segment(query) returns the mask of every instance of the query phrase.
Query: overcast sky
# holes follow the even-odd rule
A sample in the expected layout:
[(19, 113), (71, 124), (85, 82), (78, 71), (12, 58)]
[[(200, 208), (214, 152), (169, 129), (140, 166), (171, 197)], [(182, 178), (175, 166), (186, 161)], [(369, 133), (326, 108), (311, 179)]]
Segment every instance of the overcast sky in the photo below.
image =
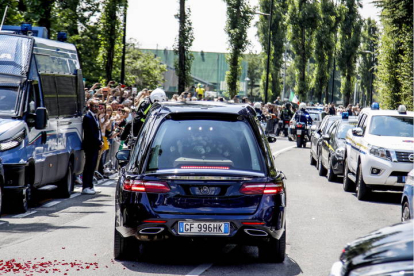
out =
[[(127, 39), (133, 38), (139, 42), (141, 48), (146, 49), (172, 49), (176, 37), (178, 33), (178, 20), (173, 16), (178, 13), (179, 4), (178, 0), (134, 0), (129, 2), (127, 22)], [(193, 24), (194, 34), (195, 38), (191, 50), (195, 51), (214, 52), (227, 52), (227, 36), (224, 30), (226, 18), (226, 6), (223, 0), (187, 0), (186, 4), (191, 10), (191, 19)], [(373, 17), (378, 21), (379, 10), (372, 4), (372, 0), (362, 0), (363, 8), (359, 10), (363, 18)], [(256, 36), (257, 30), (255, 27), (251, 27), (248, 32), (251, 43), (251, 51), (261, 52), (261, 47)], [(259, 0), (249, 0), (252, 5), (258, 5)], [(259, 15), (255, 15), (253, 25), (258, 19)]]

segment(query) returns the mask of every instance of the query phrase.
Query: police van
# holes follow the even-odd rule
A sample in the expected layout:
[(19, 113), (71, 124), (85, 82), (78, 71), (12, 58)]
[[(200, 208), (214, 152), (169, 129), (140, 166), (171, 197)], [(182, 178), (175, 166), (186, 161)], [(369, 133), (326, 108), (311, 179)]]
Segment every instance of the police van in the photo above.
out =
[[(30, 26), (24, 25), (21, 32), (0, 31), (0, 162), (4, 168), (4, 181), (0, 180), (0, 195), (6, 204), (12, 204), (16, 212), (26, 212), (34, 192), (39, 189), (45, 189), (52, 184), (56, 185), (62, 197), (69, 197), (73, 189), (75, 176), (82, 172), (84, 161), (84, 155), (82, 149), (82, 112), (85, 100), (82, 74), (76, 47), (72, 44), (33, 36)], [(0, 197), (0, 208), (2, 201)]]
[(358, 118), (358, 122), (356, 127), (348, 131), (346, 137), (346, 156), (344, 172), (343, 185), (345, 191), (356, 191), (358, 200), (364, 200), (372, 190), (402, 190), (408, 174), (413, 169), (414, 155), (414, 148), (413, 125), (414, 112), (407, 112), (404, 106), (400, 106), (399, 110), (387, 110), (363, 109)]

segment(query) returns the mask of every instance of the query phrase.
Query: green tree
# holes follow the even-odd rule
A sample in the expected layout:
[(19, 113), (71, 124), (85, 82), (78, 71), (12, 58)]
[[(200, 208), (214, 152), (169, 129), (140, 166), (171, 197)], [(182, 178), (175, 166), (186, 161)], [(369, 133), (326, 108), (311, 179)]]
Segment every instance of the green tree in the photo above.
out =
[(103, 11), (100, 20), (101, 29), (98, 38), (100, 42), (99, 56), (98, 59), (104, 69), (105, 75), (101, 82), (106, 82), (113, 79), (113, 76), (119, 76), (120, 72), (120, 64), (122, 52), (122, 37), (123, 31), (122, 24), (123, 8), (126, 8), (125, 0), (105, 0), (103, 3)]
[(306, 74), (308, 61), (312, 57), (314, 42), (313, 44), (314, 37), (314, 33), (318, 25), (318, 10), (316, 4), (316, 2), (308, 0), (291, 0), (289, 5), (288, 18), (288, 26), (289, 32), (288, 34), (293, 51), (295, 55), (294, 63), (296, 74), (296, 85), (295, 89), (301, 102), (307, 101), (307, 94), (309, 87), (308, 83), (310, 83), (310, 76)]
[(23, 11), (21, 11), (22, 5), (23, 5), (23, 1), (21, 0), (19, 1), (0, 1), (0, 20), (2, 20), (4, 12), (5, 12), (6, 8), (6, 6), (8, 6), (7, 15), (4, 24), (7, 25), (19, 25), (23, 20)]
[(317, 5), (319, 12), (319, 25), (315, 34), (315, 48), (314, 57), (316, 62), (316, 66), (314, 80), (314, 97), (319, 101), (317, 102), (322, 103), (323, 99), (322, 97), (325, 96), (325, 102), (328, 103), (328, 83), (329, 78), (330, 64), (333, 58), (333, 54), (335, 45), (335, 35), (337, 31), (338, 22), (338, 18), (335, 5), (332, 0), (321, 0)]
[(191, 13), (189, 8), (185, 9), (185, 4), (186, 0), (180, 0), (180, 5), (179, 14), (174, 16), (179, 20), (179, 34), (177, 38), (174, 46), (174, 50), (178, 57), (175, 61), (175, 67), (176, 73), (178, 77), (178, 90), (180, 93), (186, 90), (186, 88), (190, 85), (192, 81), (191, 72), (191, 66), (194, 59), (193, 55), (190, 51), (194, 38), (193, 33), (192, 23), (190, 19)]
[(342, 4), (340, 6), (341, 19), (339, 35), (339, 40), (340, 48), (338, 54), (338, 66), (341, 71), (341, 92), (343, 96), (344, 105), (348, 105), (350, 102), (350, 97), (354, 87), (356, 65), (356, 61), (358, 54), (358, 49), (360, 41), (362, 22), (360, 15), (358, 11), (358, 6), (360, 6), (360, 0), (342, 0)]
[(396, 109), (401, 104), (405, 104), (409, 110), (413, 110), (413, 16), (413, 1), (409, 0), (378, 0), (375, 2), (381, 9), (381, 21), (383, 26), (383, 30), (380, 42), (378, 59), (377, 76), (375, 84), (380, 95), (380, 100), (382, 108)]
[(248, 66), (247, 73), (247, 77), (250, 79), (249, 84), (250, 92), (250, 96), (253, 96), (253, 90), (256, 84), (260, 79), (261, 74), (263, 70), (263, 68), (261, 58), (259, 54), (254, 53), (250, 53), (246, 55), (245, 54), (245, 59), (247, 62), (247, 68)]
[(238, 80), (241, 74), (241, 69), (242, 53), (245, 51), (248, 44), (247, 33), (247, 29), (249, 28), (253, 13), (252, 9), (249, 5), (247, 0), (224, 0), (227, 5), (227, 20), (225, 30), (229, 37), (229, 48), (230, 52), (227, 56), (227, 61), (229, 65), (229, 70), (226, 74), (226, 79), (229, 93), (231, 98), (238, 94), (239, 90)]
[(358, 74), (361, 78), (360, 82), (361, 92), (361, 100), (365, 99), (365, 102), (369, 102), (370, 98), (370, 94), (373, 90), (373, 86), (374, 70), (377, 65), (377, 62), (375, 56), (377, 52), (378, 48), (378, 28), (375, 20), (370, 18), (364, 20), (362, 30), (360, 50), (360, 62), (358, 70)]
[(138, 49), (138, 45), (135, 41), (131, 41), (127, 43), (126, 54), (126, 81), (128, 84), (136, 86), (140, 90), (144, 88), (154, 88), (160, 85), (164, 81), (163, 73), (167, 71), (167, 66), (161, 63), (160, 57), (154, 58), (153, 54), (149, 53), (145, 53)]
[[(269, 77), (269, 87), (267, 93), (271, 99), (274, 99), (281, 94), (281, 90), (280, 71), (283, 63), (284, 43), (286, 36), (286, 17), (287, 5), (285, 1), (280, 2), (278, 1), (274, 1), (271, 27), (270, 26), (271, 31), (270, 56), (270, 71), (271, 77)], [(266, 54), (268, 51), (269, 27), (269, 17), (261, 15), (258, 24), (258, 30), (259, 40)], [(260, 11), (264, 13), (270, 14), (271, 10), (271, 0), (260, 0), (259, 5)], [(263, 70), (261, 86), (261, 93), (264, 95), (266, 76), (267, 72)], [(268, 56), (263, 54), (263, 64), (266, 64)]]

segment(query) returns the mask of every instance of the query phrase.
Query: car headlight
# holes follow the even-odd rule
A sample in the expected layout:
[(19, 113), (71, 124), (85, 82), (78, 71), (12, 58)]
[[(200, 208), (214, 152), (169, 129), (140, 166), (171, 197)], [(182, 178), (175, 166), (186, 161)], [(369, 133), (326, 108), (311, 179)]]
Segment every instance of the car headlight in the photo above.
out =
[(371, 146), (370, 151), (369, 149), (370, 154), (379, 158), (386, 159), (384, 160), (392, 161), (391, 156), (391, 155), (390, 151), (386, 149), (381, 147)]
[(336, 149), (335, 153), (338, 159), (342, 159), (344, 158), (345, 150), (345, 149), (341, 147), (337, 149)]
[(363, 267), (352, 270), (349, 276), (359, 276), (364, 275), (375, 276), (386, 275), (393, 276), (393, 275), (397, 276), (402, 275), (402, 276), (407, 275), (413, 275), (413, 261), (392, 262), (387, 263), (368, 266)]
[(24, 139), (26, 135), (25, 130), (24, 130), (20, 132), (13, 137), (9, 139), (1, 141), (0, 142), (0, 151), (5, 151), (16, 147), (19, 146)]

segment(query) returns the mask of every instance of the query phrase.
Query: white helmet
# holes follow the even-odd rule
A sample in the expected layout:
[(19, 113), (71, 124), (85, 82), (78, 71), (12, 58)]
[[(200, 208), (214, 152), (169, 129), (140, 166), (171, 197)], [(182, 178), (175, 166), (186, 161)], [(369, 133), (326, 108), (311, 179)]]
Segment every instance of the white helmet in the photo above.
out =
[(150, 101), (153, 103), (158, 102), (162, 102), (167, 100), (167, 98), (165, 92), (160, 88), (156, 88), (150, 95)]
[(300, 109), (306, 109), (306, 104), (304, 103), (300, 103), (299, 108)]
[(260, 102), (256, 102), (254, 105), (254, 108), (257, 109), (261, 109), (261, 103)]

